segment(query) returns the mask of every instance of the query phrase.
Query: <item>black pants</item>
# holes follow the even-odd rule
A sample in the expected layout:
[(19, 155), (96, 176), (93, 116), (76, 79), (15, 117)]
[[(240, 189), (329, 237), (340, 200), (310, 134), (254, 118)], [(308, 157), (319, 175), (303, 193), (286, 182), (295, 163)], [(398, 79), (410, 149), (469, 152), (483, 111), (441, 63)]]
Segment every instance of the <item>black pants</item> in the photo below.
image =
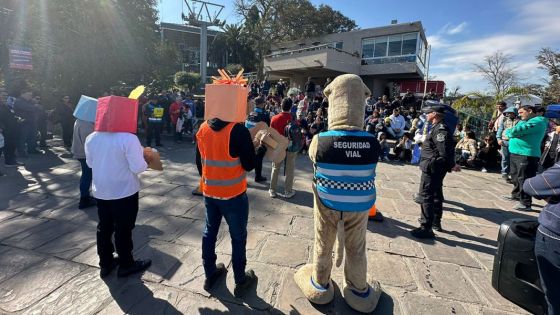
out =
[(395, 157), (404, 162), (410, 162), (412, 157), (412, 150), (410, 149), (404, 149), (401, 147), (395, 147), (394, 149)]
[(66, 122), (61, 124), (62, 130), (62, 136), (65, 148), (66, 147), (71, 147), (72, 143), (73, 133), (73, 129), (74, 121), (70, 122)]
[(257, 178), (262, 177), (262, 165), (264, 156), (266, 152), (261, 152), (256, 155), (255, 166), (255, 177)]
[(538, 168), (539, 157), (524, 156), (515, 154), (510, 154), (510, 173), (514, 187), (511, 193), (512, 197), (519, 200), (519, 201), (526, 206), (531, 206), (532, 202), (532, 197), (523, 191), (523, 184), (526, 179), (536, 176)]
[(38, 130), (40, 134), (40, 146), (44, 147), (48, 144), (46, 144), (47, 136), (47, 122), (46, 120), (42, 120), (38, 122)]
[(427, 229), (431, 229), (434, 222), (440, 225), (443, 211), (443, 182), (446, 172), (442, 172), (432, 173), (422, 172), (419, 195), (422, 202), (421, 207), (421, 225)]
[[(97, 249), (100, 260), (100, 266), (103, 267), (109, 266), (113, 260), (113, 254), (115, 247), (119, 256), (119, 265), (125, 267), (132, 265), (133, 261), (132, 249), (133, 251), (132, 231), (134, 227), (139, 207), (139, 195), (136, 193), (131, 196), (115, 200), (102, 200), (98, 199), (97, 202), (99, 221), (97, 228)], [(114, 247), (111, 239), (114, 232), (115, 243)]]
[(5, 144), (3, 151), (3, 152), (5, 159), (5, 163), (8, 164), (15, 164), (16, 161), (15, 154), (17, 146), (18, 140), (18, 130), (14, 128), (9, 128), (11, 129), (6, 129), (3, 134), (4, 138)]
[(146, 137), (147, 135), (146, 142), (146, 146), (151, 146), (153, 136), (154, 137), (155, 137), (156, 146), (161, 144), (161, 139), (162, 123), (153, 123), (148, 121), (147, 128)]

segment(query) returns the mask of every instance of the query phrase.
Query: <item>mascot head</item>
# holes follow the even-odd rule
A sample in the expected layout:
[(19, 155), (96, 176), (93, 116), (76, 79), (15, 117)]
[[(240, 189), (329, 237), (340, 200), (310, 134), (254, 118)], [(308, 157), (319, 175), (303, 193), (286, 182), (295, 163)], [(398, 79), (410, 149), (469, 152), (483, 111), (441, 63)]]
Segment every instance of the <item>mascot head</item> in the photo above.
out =
[(353, 74), (345, 74), (337, 77), (325, 88), (324, 93), (327, 98), (329, 103), (328, 112), (328, 126), (329, 130), (362, 130), (363, 126), (365, 109), (365, 100), (371, 93), (360, 77)]

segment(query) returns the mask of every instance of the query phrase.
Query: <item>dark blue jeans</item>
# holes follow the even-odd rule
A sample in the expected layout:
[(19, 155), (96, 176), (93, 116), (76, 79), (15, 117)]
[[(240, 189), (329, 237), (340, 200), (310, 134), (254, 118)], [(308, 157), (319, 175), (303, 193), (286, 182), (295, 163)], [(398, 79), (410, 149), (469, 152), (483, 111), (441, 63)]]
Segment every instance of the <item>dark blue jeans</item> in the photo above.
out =
[[(555, 234), (540, 226), (536, 236), (535, 247), (535, 251), (542, 287), (545, 293), (548, 306), (548, 315), (560, 315), (560, 309), (560, 238)], [(546, 235), (541, 232), (541, 228), (547, 235)]]
[(235, 283), (238, 284), (245, 281), (246, 254), (247, 228), (248, 214), (248, 198), (245, 192), (237, 197), (227, 200), (223, 200), (206, 197), (204, 198), (206, 209), (206, 225), (202, 239), (202, 253), (203, 265), (206, 277), (210, 277), (216, 270), (216, 261), (217, 257), (215, 251), (217, 236), (222, 218), (223, 216), (228, 224), (232, 245), (232, 263), (234, 274)]
[(90, 188), (92, 181), (92, 169), (87, 165), (86, 160), (87, 159), (78, 159), (81, 165), (81, 169), (82, 171), (80, 179), (80, 194), (81, 198), (85, 198), (90, 196)]

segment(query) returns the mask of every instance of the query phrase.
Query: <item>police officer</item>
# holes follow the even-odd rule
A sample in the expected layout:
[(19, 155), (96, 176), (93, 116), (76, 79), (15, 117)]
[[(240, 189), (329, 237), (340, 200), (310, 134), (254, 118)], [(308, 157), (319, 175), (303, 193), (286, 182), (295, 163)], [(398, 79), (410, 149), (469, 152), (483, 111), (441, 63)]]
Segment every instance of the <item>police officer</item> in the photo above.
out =
[[(258, 122), (263, 122), (270, 126), (270, 121), (271, 121), (269, 112), (264, 109), (265, 99), (262, 95), (254, 99), (255, 105), (255, 109), (249, 114), (245, 123), (245, 126), (249, 129), (253, 128)], [(257, 150), (255, 165), (255, 182), (264, 182), (268, 179), (262, 176), (262, 166), (263, 160), (266, 150), (264, 146), (260, 146)]]
[(164, 108), (158, 101), (158, 97), (155, 95), (151, 95), (149, 98), (149, 102), (145, 108), (145, 114), (147, 118), (146, 144), (147, 147), (151, 147), (152, 139), (155, 136), (156, 146), (162, 146), (161, 141), (161, 134), (163, 122), (164, 112)]
[(427, 114), (427, 120), (432, 124), (432, 128), (422, 146), (422, 151), (419, 165), (422, 172), (419, 195), (421, 202), (421, 226), (411, 231), (412, 236), (419, 238), (434, 238), (434, 234), (432, 228), (438, 231), (442, 231), (441, 222), (443, 207), (443, 180), (447, 172), (451, 171), (455, 167), (454, 150), (455, 146), (453, 134), (450, 129), (443, 121), (447, 109), (446, 105), (440, 104), (430, 104), (430, 106), (425, 107), (422, 111)]

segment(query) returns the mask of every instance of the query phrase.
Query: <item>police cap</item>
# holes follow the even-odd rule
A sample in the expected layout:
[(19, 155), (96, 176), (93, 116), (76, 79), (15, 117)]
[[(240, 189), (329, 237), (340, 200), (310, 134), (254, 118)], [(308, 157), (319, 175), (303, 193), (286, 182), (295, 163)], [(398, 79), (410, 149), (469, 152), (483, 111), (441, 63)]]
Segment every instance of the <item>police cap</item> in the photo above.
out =
[(443, 104), (435, 103), (430, 104), (429, 102), (423, 109), (422, 107), (422, 112), (427, 113), (435, 112), (443, 114), (446, 112), (447, 108), (448, 107)]

